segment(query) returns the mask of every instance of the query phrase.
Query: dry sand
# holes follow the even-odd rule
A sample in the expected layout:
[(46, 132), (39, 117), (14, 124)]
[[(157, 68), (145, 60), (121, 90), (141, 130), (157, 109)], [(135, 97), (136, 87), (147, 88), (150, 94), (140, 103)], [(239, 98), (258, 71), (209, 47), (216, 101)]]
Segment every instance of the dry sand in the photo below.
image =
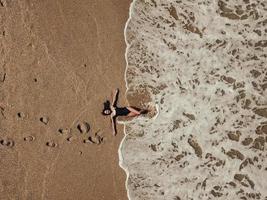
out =
[[(118, 164), (118, 148), (124, 133), (120, 125), (117, 137), (111, 136), (111, 127), (108, 118), (103, 117), (100, 113), (103, 101), (110, 96), (111, 90), (117, 87), (121, 88), (120, 104), (127, 103), (124, 97), (125, 87), (124, 79), (125, 61), (124, 57), (125, 47), (123, 31), (128, 16), (129, 0), (82, 1), (74, 0), (41, 1), (31, 0), (12, 1), (8, 0), (0, 0), (0, 42), (1, 47), (0, 66), (0, 99), (1, 103), (0, 128), (0, 199), (25, 199), (29, 200), (42, 199), (50, 199), (123, 200), (127, 199), (125, 187), (125, 174)], [(98, 134), (103, 141), (100, 145), (83, 142), (90, 136), (95, 139), (95, 133), (99, 130)], [(78, 130), (77, 125), (84, 122), (89, 123), (90, 127), (89, 134), (86, 126), (81, 127), (83, 134)]]

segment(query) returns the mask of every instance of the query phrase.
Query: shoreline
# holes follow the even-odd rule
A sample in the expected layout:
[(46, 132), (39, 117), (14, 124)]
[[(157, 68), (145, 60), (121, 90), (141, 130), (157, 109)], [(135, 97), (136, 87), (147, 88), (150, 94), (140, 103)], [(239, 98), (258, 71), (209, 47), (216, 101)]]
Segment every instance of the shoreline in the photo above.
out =
[[(125, 60), (126, 64), (125, 68), (124, 77), (126, 90), (125, 91), (125, 97), (127, 102), (128, 102), (127, 97), (128, 86), (127, 79), (128, 61), (127, 57), (129, 46), (129, 44), (127, 40), (127, 36), (126, 33), (128, 25), (131, 19), (132, 10), (135, 2), (137, 0), (132, 0), (129, 7), (129, 13), (127, 21), (125, 24), (124, 31), (124, 40), (126, 45), (125, 52)], [(123, 158), (121, 150), (123, 143), (127, 136), (126, 131), (126, 127), (125, 123), (122, 123), (124, 128), (123, 129), (123, 134), (124, 134), (123, 138), (122, 138), (118, 149), (119, 163), (120, 168), (124, 171), (126, 175), (125, 186), (126, 191), (128, 200), (132, 200), (130, 198), (128, 186), (127, 185), (129, 177), (129, 172), (123, 165)]]

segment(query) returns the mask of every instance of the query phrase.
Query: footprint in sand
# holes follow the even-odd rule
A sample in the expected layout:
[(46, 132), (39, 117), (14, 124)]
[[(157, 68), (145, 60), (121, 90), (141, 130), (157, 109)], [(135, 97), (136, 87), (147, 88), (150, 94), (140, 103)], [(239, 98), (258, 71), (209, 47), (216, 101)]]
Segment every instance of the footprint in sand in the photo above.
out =
[(49, 118), (47, 117), (41, 117), (40, 120), (43, 124), (47, 125), (49, 121)]
[(33, 136), (26, 136), (28, 137), (24, 137), (24, 141), (29, 142), (31, 142), (35, 140), (35, 137)]
[(71, 136), (67, 138), (68, 143), (69, 142), (72, 142), (75, 138)]
[(2, 7), (6, 7), (7, 5), (7, 4), (6, 0), (0, 0), (0, 6)]
[(54, 148), (58, 146), (55, 142), (51, 141), (50, 141), (46, 143), (46, 146), (53, 148)]
[(79, 124), (78, 122), (77, 129), (78, 129), (80, 133), (84, 134), (89, 132), (90, 128), (90, 127), (89, 123), (85, 122), (80, 122)]
[(23, 119), (25, 118), (25, 114), (22, 112), (18, 112), (17, 115), (18, 118)]
[(83, 142), (85, 143), (96, 144), (97, 140), (94, 138), (90, 136), (89, 136), (87, 140), (86, 138)]
[(16, 144), (15, 143), (12, 139), (7, 138), (9, 139), (1, 139), (0, 142), (1, 145), (11, 148), (12, 147)]
[(104, 137), (98, 134), (98, 132), (96, 132), (95, 135), (96, 141), (97, 139), (97, 144), (100, 144), (104, 143)]
[(60, 128), (59, 130), (58, 128), (58, 132), (61, 134), (65, 134), (63, 135), (70, 134), (71, 130), (67, 128), (64, 129)]
[(98, 130), (99, 131), (95, 132), (95, 136), (98, 142), (98, 144), (100, 144), (104, 143), (104, 137), (100, 134), (98, 134), (102, 131)]
[(99, 145), (103, 143), (104, 141), (104, 137), (103, 137), (99, 135), (98, 136), (98, 132), (96, 132), (94, 137), (89, 136), (88, 139), (84, 140), (84, 143), (97, 144)]

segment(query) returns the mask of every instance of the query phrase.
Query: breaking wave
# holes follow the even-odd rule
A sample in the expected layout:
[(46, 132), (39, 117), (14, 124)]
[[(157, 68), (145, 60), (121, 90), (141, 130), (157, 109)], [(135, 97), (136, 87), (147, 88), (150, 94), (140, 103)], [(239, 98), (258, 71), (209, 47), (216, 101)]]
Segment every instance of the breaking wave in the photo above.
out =
[(130, 18), (127, 23), (125, 31), (127, 46), (126, 56), (127, 64), (126, 76), (127, 88), (127, 97), (130, 104), (145, 107), (156, 110), (157, 115), (148, 117), (140, 117), (125, 123), (125, 137), (120, 146), (120, 165), (128, 174), (126, 183), (129, 200), (150, 200), (166, 199), (170, 200), (199, 199), (263, 199), (267, 200), (267, 153), (266, 149), (267, 135), (267, 28), (267, 1), (251, 0), (224, 1), (220, 0), (190, 0), (186, 1), (174, 0), (133, 0), (130, 11)]

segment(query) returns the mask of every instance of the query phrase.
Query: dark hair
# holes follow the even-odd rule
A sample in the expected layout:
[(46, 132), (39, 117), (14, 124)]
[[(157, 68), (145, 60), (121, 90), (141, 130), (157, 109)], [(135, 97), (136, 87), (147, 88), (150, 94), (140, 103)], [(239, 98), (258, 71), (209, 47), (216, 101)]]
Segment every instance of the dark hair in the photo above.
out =
[(104, 107), (103, 111), (102, 109), (102, 114), (104, 115), (108, 115), (110, 114), (106, 114), (104, 111), (108, 110), (111, 111), (110, 106), (110, 101), (108, 100), (103, 103)]

